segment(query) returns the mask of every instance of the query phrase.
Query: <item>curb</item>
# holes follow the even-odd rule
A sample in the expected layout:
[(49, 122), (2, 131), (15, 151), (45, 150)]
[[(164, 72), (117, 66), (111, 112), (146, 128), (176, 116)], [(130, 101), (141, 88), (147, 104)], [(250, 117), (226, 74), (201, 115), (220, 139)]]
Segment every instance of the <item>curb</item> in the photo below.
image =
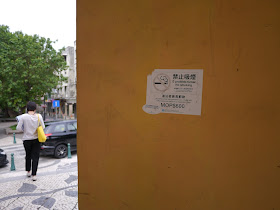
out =
[(0, 118), (0, 122), (16, 122), (18, 121), (14, 118)]

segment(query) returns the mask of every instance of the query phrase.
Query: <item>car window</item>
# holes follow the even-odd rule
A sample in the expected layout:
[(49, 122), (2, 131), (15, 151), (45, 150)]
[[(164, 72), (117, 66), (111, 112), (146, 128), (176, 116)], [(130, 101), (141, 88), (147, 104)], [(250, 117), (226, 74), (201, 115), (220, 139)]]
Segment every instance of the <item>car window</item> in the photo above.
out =
[(67, 129), (65, 129), (65, 125), (63, 124), (57, 124), (59, 125), (55, 125), (54, 129), (53, 127), (53, 132), (56, 133), (63, 132)]
[(53, 128), (52, 130), (53, 126), (47, 125), (46, 126), (44, 130), (45, 134), (53, 133), (52, 132)]
[(77, 129), (77, 123), (68, 123), (67, 125), (67, 129), (70, 131), (76, 131)]

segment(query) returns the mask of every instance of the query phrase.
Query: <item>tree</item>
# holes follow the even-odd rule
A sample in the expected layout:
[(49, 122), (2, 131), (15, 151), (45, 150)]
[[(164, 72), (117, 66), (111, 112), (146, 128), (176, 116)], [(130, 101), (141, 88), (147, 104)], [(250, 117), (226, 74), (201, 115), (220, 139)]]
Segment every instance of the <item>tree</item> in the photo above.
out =
[(37, 35), (28, 35), (18, 31), (13, 33), (9, 31), (9, 27), (7, 26), (0, 25), (0, 108), (7, 111), (22, 112), (24, 109), (28, 101), (35, 101), (36, 103), (40, 103), (44, 93), (50, 93), (53, 88), (67, 80), (61, 73), (67, 68), (65, 60), (62, 54), (63, 49), (61, 49), (57, 52), (52, 46), (53, 41)]

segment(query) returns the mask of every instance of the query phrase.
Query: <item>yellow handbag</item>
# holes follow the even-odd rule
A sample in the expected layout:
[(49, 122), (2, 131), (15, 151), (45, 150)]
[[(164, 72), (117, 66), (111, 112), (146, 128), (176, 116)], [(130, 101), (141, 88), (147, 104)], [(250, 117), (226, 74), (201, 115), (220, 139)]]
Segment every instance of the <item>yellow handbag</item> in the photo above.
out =
[(46, 138), (42, 125), (40, 125), (40, 122), (39, 115), (37, 115), (38, 117), (38, 129), (37, 127), (38, 138), (39, 142), (45, 142), (46, 140)]

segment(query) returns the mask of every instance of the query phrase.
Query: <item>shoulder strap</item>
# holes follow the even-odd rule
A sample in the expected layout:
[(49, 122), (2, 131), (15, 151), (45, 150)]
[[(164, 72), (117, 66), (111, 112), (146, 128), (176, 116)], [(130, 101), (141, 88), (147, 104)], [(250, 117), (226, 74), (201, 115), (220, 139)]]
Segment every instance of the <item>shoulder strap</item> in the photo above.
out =
[(37, 114), (38, 118), (38, 128), (40, 125), (40, 121), (39, 114)]

